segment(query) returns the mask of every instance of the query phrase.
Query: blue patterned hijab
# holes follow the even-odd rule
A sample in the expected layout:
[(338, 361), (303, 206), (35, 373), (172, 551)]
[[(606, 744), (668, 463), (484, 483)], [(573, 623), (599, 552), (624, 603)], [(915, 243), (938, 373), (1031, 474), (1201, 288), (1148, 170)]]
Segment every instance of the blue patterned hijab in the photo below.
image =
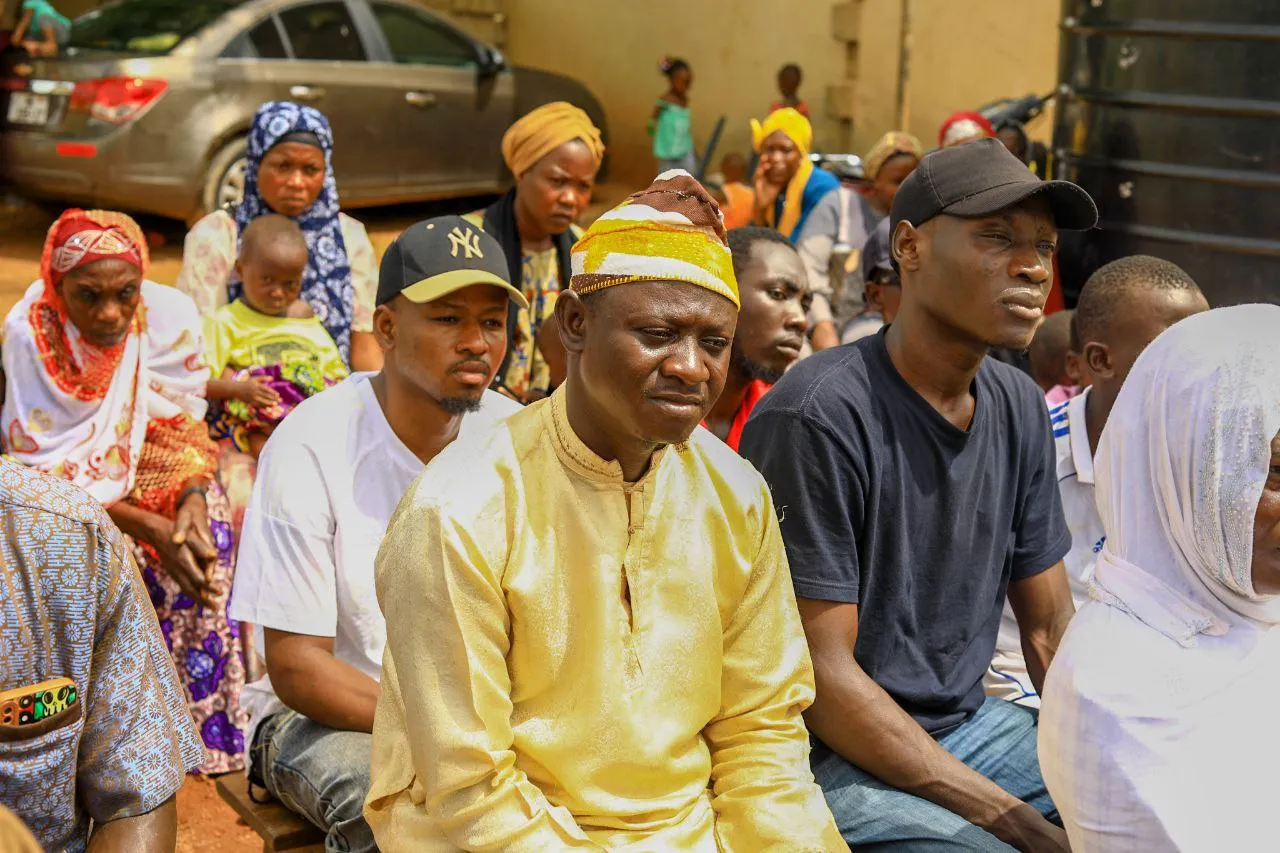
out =
[[(319, 141), (325, 160), (326, 174), (320, 194), (310, 207), (295, 219), (304, 234), (309, 250), (309, 261), (303, 277), (301, 298), (308, 303), (321, 323), (334, 339), (344, 360), (349, 363), (353, 302), (352, 274), (339, 220), (339, 200), (331, 162), (333, 143), (332, 131), (326, 117), (316, 109), (289, 102), (266, 102), (257, 110), (250, 129), (243, 200), (233, 213), (238, 233), (242, 234), (248, 223), (259, 216), (273, 212), (259, 193), (258, 173), (263, 157), (284, 138), (295, 133), (310, 133)], [(242, 296), (242, 284), (234, 273), (228, 289), (229, 300)]]

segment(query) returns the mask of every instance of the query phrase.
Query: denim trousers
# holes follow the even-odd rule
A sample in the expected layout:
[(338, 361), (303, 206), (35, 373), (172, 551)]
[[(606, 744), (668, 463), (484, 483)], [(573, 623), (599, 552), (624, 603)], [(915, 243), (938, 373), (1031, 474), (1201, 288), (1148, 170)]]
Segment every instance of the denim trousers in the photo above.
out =
[(267, 790), (287, 808), (306, 818), (326, 833), (325, 846), (327, 853), (376, 853), (377, 847), (372, 832), (363, 817), (363, 805), (369, 790), (372, 735), (367, 733), (335, 730), (321, 725), (293, 711), (283, 711), (264, 720), (255, 735), (253, 757)]
[[(1006, 853), (1015, 849), (941, 806), (887, 785), (851, 764), (817, 740), (811, 755), (813, 771), (845, 840), (857, 851), (946, 851), (1000, 851)], [(1033, 710), (989, 697), (968, 721), (938, 738), (938, 743), (956, 758), (1058, 824), (1059, 819), (1041, 776), (1036, 750), (1038, 714)]]

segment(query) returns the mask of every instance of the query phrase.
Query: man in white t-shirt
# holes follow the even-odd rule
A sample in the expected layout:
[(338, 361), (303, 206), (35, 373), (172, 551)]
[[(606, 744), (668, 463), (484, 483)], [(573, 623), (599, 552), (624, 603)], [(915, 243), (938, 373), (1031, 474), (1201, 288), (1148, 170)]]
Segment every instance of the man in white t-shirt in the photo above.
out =
[[(1063, 509), (1072, 537), (1072, 546), (1064, 561), (1077, 610), (1084, 602), (1105, 534), (1095, 503), (1093, 455), (1121, 386), (1139, 355), (1156, 337), (1179, 320), (1210, 308), (1199, 288), (1186, 272), (1168, 261), (1141, 255), (1123, 258), (1101, 267), (1089, 278), (1081, 292), (1072, 324), (1072, 350), (1081, 353), (1087, 391), (1049, 410), (1057, 454), (1057, 478)], [(986, 694), (1038, 709), (1040, 702), (1025, 667), (1016, 620), (1006, 603), (994, 657), (984, 683)]]
[(372, 729), (386, 634), (374, 587), (374, 561), (389, 520), (404, 491), (430, 460), (460, 434), (485, 429), (520, 406), (487, 389), (505, 353), (508, 304), (526, 307), (525, 297), (511, 285), (504, 254), (495, 239), (459, 217), (447, 216), (412, 225), (388, 249), (381, 264), (374, 332), (386, 359), (379, 374), (359, 374), (301, 404), (274, 432), (261, 456), (241, 540), (230, 616), (262, 628), (268, 676), (245, 688), (240, 701), (250, 715), (250, 780), (328, 833), (328, 849), (372, 851), (377, 849), (361, 810), (368, 788)]

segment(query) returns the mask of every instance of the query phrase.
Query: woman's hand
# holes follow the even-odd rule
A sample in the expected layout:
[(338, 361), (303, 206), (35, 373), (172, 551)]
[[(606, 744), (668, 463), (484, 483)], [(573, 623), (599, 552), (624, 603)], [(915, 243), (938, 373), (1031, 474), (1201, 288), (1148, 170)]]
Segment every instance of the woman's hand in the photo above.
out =
[(755, 196), (755, 209), (753, 218), (759, 225), (767, 222), (768, 213), (772, 210), (777, 200), (782, 188), (769, 182), (765, 162), (763, 157), (757, 164), (753, 180)]
[(213, 571), (218, 557), (207, 516), (207, 510), (203, 493), (190, 493), (178, 509), (173, 522), (161, 518), (155, 538), (151, 543), (159, 555), (164, 568), (186, 595), (211, 608), (222, 591), (213, 581)]
[[(107, 508), (108, 514), (121, 530), (130, 537), (153, 548), (160, 559), (161, 567), (178, 585), (181, 591), (189, 597), (211, 607), (218, 592), (211, 581), (212, 575), (211, 568), (216, 557), (216, 550), (212, 545), (212, 535), (209, 529), (203, 495), (199, 492), (188, 495), (174, 521), (121, 500)], [(182, 519), (182, 541), (174, 541), (179, 530), (178, 519)], [(204, 556), (204, 565), (197, 555)]]

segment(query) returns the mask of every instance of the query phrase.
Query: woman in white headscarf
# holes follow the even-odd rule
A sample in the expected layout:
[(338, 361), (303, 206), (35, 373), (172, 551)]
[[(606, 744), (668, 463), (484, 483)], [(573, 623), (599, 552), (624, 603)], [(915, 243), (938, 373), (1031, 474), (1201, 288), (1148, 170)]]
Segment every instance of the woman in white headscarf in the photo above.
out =
[(1096, 459), (1097, 502), (1107, 536), (1097, 564), (1092, 600), (1077, 613), (1047, 676), (1039, 728), (1039, 753), (1045, 782), (1065, 822), (1073, 851), (1252, 851), (1280, 849), (1276, 818), (1280, 747), (1280, 506), (1280, 306), (1253, 305), (1214, 310), (1182, 321), (1163, 334), (1141, 355), (1123, 387), (1100, 442)]

